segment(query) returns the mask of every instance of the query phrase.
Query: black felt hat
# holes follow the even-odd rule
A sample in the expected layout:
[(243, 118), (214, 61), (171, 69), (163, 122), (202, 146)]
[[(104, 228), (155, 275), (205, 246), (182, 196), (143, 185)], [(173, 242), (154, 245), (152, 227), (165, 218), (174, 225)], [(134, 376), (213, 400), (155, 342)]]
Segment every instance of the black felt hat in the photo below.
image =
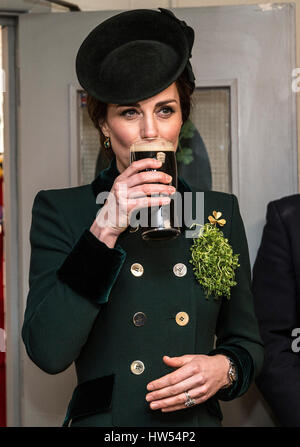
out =
[(183, 73), (194, 87), (194, 75), (189, 61), (194, 40), (194, 30), (176, 17), (171, 11), (159, 7), (160, 12), (148, 9), (142, 9), (127, 11), (114, 16), (101, 23), (89, 33), (79, 48), (76, 59), (76, 72), (80, 85), (91, 95), (105, 103), (124, 104), (130, 104), (154, 96), (168, 87)]

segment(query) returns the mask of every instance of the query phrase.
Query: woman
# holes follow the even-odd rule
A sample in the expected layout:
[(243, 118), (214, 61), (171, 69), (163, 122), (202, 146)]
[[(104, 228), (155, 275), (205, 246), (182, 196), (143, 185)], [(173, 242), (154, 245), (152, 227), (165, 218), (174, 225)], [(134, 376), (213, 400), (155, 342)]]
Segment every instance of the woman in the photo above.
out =
[[(110, 165), (89, 185), (59, 190), (39, 191), (34, 202), (30, 237), (31, 243), (30, 288), (22, 333), (28, 354), (35, 363), (46, 372), (53, 374), (63, 371), (75, 360), (78, 383), (69, 405), (64, 425), (81, 426), (220, 426), (222, 417), (218, 399), (230, 400), (243, 394), (259, 371), (262, 363), (262, 347), (252, 304), (248, 247), (236, 197), (230, 194), (205, 192), (204, 212), (207, 217), (215, 210), (221, 210), (227, 222), (222, 231), (239, 257), (240, 266), (236, 274), (237, 285), (232, 288), (230, 299), (206, 299), (203, 288), (195, 278), (189, 261), (191, 241), (183, 232), (174, 240), (145, 241), (141, 238), (140, 229), (133, 233), (128, 223), (132, 212), (141, 208), (169, 203), (170, 197), (148, 197), (154, 193), (172, 194), (174, 189), (156, 161), (148, 158), (129, 164), (129, 147), (133, 140), (160, 137), (171, 141), (176, 148), (181, 127), (188, 117), (191, 94), (194, 88), (194, 77), (189, 60), (194, 39), (193, 30), (168, 11), (160, 8), (160, 12), (149, 10), (128, 11), (108, 19), (93, 30), (80, 47), (76, 61), (77, 74), (81, 84), (89, 94), (89, 113), (100, 134), (103, 145), (112, 157)], [(113, 222), (109, 217), (109, 199), (100, 209), (95, 199), (105, 190), (116, 199), (118, 218)], [(181, 194), (192, 191), (184, 180), (179, 178), (178, 190)], [(127, 196), (121, 198), (118, 187), (126, 184)], [(186, 268), (184, 274), (179, 273), (178, 266)], [(216, 349), (212, 348), (217, 335)]]

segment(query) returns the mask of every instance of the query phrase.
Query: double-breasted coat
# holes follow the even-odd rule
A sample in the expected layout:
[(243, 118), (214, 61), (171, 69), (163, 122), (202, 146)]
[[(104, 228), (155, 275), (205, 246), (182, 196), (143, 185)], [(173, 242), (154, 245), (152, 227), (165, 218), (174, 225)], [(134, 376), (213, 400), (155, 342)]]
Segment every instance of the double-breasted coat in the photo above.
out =
[[(75, 362), (78, 381), (66, 413), (64, 425), (79, 426), (220, 426), (222, 417), (218, 399), (229, 400), (242, 395), (260, 370), (263, 358), (263, 350), (253, 306), (250, 284), (250, 266), (247, 242), (237, 200), (235, 195), (210, 191), (204, 193), (204, 211), (207, 218), (213, 210), (220, 211), (227, 222), (222, 230), (232, 247), (234, 253), (238, 253), (240, 266), (236, 272), (237, 285), (232, 288), (230, 299), (206, 299), (203, 289), (194, 276), (190, 249), (193, 239), (185, 237), (184, 230), (177, 239), (162, 241), (146, 241), (141, 238), (140, 230), (131, 233), (129, 226), (118, 238), (114, 248), (109, 248), (88, 230), (101, 206), (95, 202), (100, 191), (110, 191), (118, 172), (115, 159), (90, 185), (54, 190), (42, 190), (35, 196), (30, 234), (31, 249), (29, 289), (22, 334), (28, 355), (43, 370), (51, 374), (59, 373)], [(232, 387), (220, 391), (205, 403), (182, 410), (166, 413), (151, 409), (145, 399), (147, 383), (174, 371), (163, 362), (163, 356), (180, 356), (186, 354), (214, 354), (223, 353), (231, 357), (237, 366), (238, 379)], [(178, 177), (178, 191), (195, 193), (183, 179)], [(184, 264), (187, 269), (185, 276), (175, 275), (177, 264)], [(136, 271), (142, 271), (141, 276), (136, 276)], [(133, 264), (141, 264), (137, 270)]]

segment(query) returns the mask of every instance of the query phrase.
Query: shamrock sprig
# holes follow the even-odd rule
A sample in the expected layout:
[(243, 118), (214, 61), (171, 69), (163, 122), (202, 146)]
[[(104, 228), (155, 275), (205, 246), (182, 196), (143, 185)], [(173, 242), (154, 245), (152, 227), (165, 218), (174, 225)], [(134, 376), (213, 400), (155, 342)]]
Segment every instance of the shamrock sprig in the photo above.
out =
[(193, 239), (194, 242), (190, 248), (192, 256), (189, 262), (193, 264), (193, 268), (194, 274), (197, 280), (203, 287), (205, 291), (205, 295), (207, 299), (212, 295), (216, 300), (220, 297), (225, 296), (229, 301), (230, 297), (231, 288), (237, 284), (235, 280), (235, 269), (239, 267), (238, 260), (239, 254), (233, 254), (232, 248), (228, 242), (228, 238), (224, 238), (223, 232), (217, 228), (217, 224), (223, 227), (226, 223), (225, 219), (218, 220), (223, 213), (214, 211), (213, 216), (209, 216), (209, 222), (203, 225), (193, 224), (201, 227), (199, 231), (198, 237)]

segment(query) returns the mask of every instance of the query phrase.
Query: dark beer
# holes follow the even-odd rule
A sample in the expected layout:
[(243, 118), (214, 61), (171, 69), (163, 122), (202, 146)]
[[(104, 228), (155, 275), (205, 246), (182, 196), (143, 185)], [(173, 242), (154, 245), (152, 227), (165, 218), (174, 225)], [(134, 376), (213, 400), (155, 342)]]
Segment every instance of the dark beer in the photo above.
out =
[[(140, 140), (132, 145), (130, 149), (130, 162), (131, 162), (146, 158), (153, 158), (162, 162), (161, 168), (155, 169), (147, 169), (144, 171), (161, 171), (173, 177), (169, 184), (177, 189), (177, 171), (176, 152), (171, 142), (159, 138), (154, 139)], [(170, 204), (150, 207), (148, 207), (148, 226), (142, 228), (142, 235), (143, 239), (152, 240), (156, 240), (171, 239), (177, 237), (180, 233), (180, 229), (177, 223), (176, 215), (174, 215), (174, 203), (172, 199)], [(150, 197), (157, 197), (162, 196), (165, 194), (154, 194)]]

